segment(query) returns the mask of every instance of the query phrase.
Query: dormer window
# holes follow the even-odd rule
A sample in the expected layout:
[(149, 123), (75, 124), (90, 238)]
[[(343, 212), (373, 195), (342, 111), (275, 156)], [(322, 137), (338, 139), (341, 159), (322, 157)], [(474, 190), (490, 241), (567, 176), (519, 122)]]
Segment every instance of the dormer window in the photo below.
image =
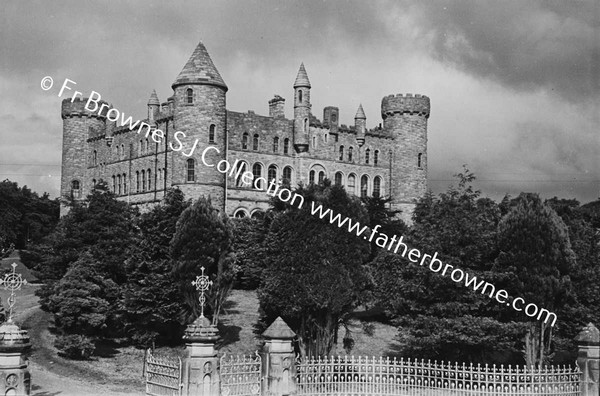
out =
[(186, 103), (189, 104), (193, 104), (193, 90), (190, 88), (189, 87), (186, 91)]

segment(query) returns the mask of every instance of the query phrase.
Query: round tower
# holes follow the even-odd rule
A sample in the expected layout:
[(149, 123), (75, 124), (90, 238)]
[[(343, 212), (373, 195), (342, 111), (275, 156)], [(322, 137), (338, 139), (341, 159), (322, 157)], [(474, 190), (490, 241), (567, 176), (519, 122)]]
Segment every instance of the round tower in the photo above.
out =
[[(63, 122), (62, 162), (61, 181), (61, 197), (65, 198), (84, 199), (90, 192), (92, 187), (92, 181), (88, 174), (88, 167), (92, 153), (87, 140), (105, 133), (105, 126), (106, 118), (105, 113), (92, 112), (84, 108), (88, 98), (75, 98), (71, 103), (71, 99), (63, 99), (61, 114)], [(68, 213), (68, 207), (61, 204), (60, 215), (62, 216)], [(102, 106), (105, 102), (100, 100), (98, 105)]]
[(148, 120), (152, 122), (156, 122), (155, 121), (158, 117), (160, 110), (160, 102), (157, 95), (155, 90), (153, 90), (150, 97), (147, 105), (148, 107)]
[(392, 199), (391, 203), (393, 209), (402, 210), (401, 217), (406, 221), (410, 222), (416, 199), (421, 197), (427, 192), (427, 123), (430, 113), (430, 99), (425, 95), (398, 94), (383, 97), (381, 107), (384, 129), (394, 140), (388, 153), (383, 153), (382, 157), (389, 160), (389, 164), (384, 164), (390, 168), (390, 186), (389, 191)]
[(297, 152), (299, 153), (308, 151), (309, 143), (309, 130), (310, 110), (311, 106), (310, 101), (310, 91), (311, 85), (309, 80), (303, 63), (302, 63), (298, 72), (294, 85), (294, 128), (293, 132), (294, 138), (294, 146)]
[[(203, 43), (199, 43), (192, 55), (172, 85), (174, 91), (173, 102), (174, 130), (169, 133), (169, 140), (175, 149), (181, 148), (178, 139), (184, 147), (172, 153), (172, 186), (178, 186), (189, 197), (210, 196), (214, 207), (221, 211), (225, 211), (225, 175), (217, 171), (216, 164), (221, 160), (226, 159), (226, 93), (228, 88), (213, 63)], [(206, 163), (216, 165), (211, 167), (202, 163), (202, 153), (209, 146), (217, 148), (208, 151), (205, 157)], [(180, 134), (174, 137), (177, 130), (185, 133), (185, 138)]]

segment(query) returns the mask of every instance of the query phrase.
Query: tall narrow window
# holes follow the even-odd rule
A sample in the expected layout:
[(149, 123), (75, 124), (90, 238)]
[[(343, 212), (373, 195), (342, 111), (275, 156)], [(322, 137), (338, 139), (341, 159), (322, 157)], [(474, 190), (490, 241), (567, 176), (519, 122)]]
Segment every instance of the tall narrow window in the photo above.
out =
[(146, 175), (145, 170), (143, 170), (141, 171), (142, 185), (142, 191), (146, 191)]
[[(79, 190), (80, 188), (80, 182), (77, 180), (73, 180), (71, 183), (71, 189), (74, 190)], [(95, 183), (95, 178), (94, 181)]]
[(193, 90), (190, 88), (189, 87), (186, 91), (186, 103), (188, 104), (192, 104), (193, 102)]
[(316, 148), (316, 136), (313, 136), (312, 140), (312, 144), (313, 148)]
[(419, 153), (418, 156), (418, 167), (421, 168), (422, 164), (422, 153)]
[(341, 172), (336, 172), (335, 177), (335, 184), (340, 186), (343, 185), (343, 176)]
[(78, 180), (72, 180), (71, 185), (71, 193), (74, 198), (78, 198), (81, 196), (80, 183)]
[(141, 139), (140, 138), (139, 145), (139, 155), (142, 155), (143, 153), (143, 144)]
[(355, 175), (352, 174), (348, 176), (348, 186), (347, 191), (353, 194), (356, 194), (355, 187), (356, 179)]
[(323, 183), (325, 178), (325, 173), (324, 171), (320, 171), (318, 176), (318, 180), (319, 184)]
[(215, 143), (215, 132), (216, 126), (213, 124), (211, 124), (209, 128), (209, 143)]
[(115, 193), (116, 193), (117, 189), (116, 184), (116, 177), (114, 174), (112, 177), (112, 192)]
[(376, 197), (380, 197), (381, 195), (381, 179), (378, 175), (377, 177), (375, 177), (373, 184), (373, 196)]
[(284, 149), (283, 147), (284, 154), (289, 154), (289, 140), (290, 139), (286, 138), (284, 140)]
[(283, 180), (286, 181), (290, 184), (291, 184), (292, 180), (292, 169), (290, 166), (286, 166), (283, 170)]
[(238, 166), (237, 170), (235, 174), (238, 175), (236, 179), (235, 186), (238, 187), (242, 187), (244, 186), (243, 179), (243, 175), (248, 169), (247, 170), (247, 165), (245, 162), (241, 162)]
[(147, 137), (145, 140), (145, 147), (144, 152), (148, 153), (149, 151), (149, 141)]
[(122, 143), (121, 148), (121, 159), (124, 159), (125, 157), (124, 145)]
[(248, 140), (249, 136), (247, 132), (244, 132), (242, 139), (242, 149), (246, 150), (247, 148), (248, 150)]
[(140, 175), (139, 171), (136, 171), (136, 192), (140, 193)]
[(310, 184), (314, 184), (315, 180), (315, 173), (317, 173), (313, 170), (312, 169), (309, 173), (309, 182)]
[(366, 149), (365, 154), (365, 164), (369, 164), (370, 156), (370, 149)]
[(279, 137), (275, 137), (273, 140), (273, 153), (278, 153), (279, 147)]
[(339, 160), (342, 161), (343, 161), (344, 151), (344, 147), (342, 144), (339, 148)]
[(363, 175), (361, 178), (361, 197), (363, 198), (367, 197), (368, 193), (368, 177), (367, 175)]
[(122, 175), (123, 179), (123, 194), (127, 194), (127, 177), (125, 173)]
[(273, 179), (274, 180), (276, 181), (277, 177), (277, 169), (275, 165), (270, 165), (268, 169), (267, 177), (268, 181), (269, 185)]
[(253, 171), (252, 169), (254, 181), (253, 183), (256, 188), (261, 189), (262, 189), (262, 180), (256, 180), (262, 177), (262, 165), (256, 162), (253, 166)]
[(93, 152), (93, 166), (97, 166), (97, 152), (95, 149)]
[(352, 162), (353, 158), (353, 147), (349, 147), (348, 152), (348, 162)]
[(259, 136), (258, 134), (254, 134), (253, 139), (253, 150), (258, 151), (259, 149)]
[(304, 121), (304, 132), (305, 134), (308, 133), (308, 126), (309, 126), (308, 122), (308, 118), (305, 118)]
[(147, 171), (148, 187), (149, 192), (152, 188), (152, 184), (151, 171), (149, 168)]
[(119, 175), (117, 176), (118, 190), (118, 195), (122, 195), (122, 180), (121, 175)]
[(96, 179), (92, 179), (92, 188), (96, 188), (95, 187), (97, 183)]
[(303, 99), (303, 94), (302, 90), (299, 90), (298, 93), (298, 97), (299, 103), (302, 103)]
[(195, 160), (193, 159), (189, 159), (185, 162), (187, 162), (187, 182), (193, 182), (195, 179)]
[(158, 170), (158, 182), (161, 182), (162, 180), (162, 170), (160, 167)]
[(377, 151), (376, 149), (374, 153), (373, 163), (376, 167), (378, 165), (379, 153), (378, 149)]

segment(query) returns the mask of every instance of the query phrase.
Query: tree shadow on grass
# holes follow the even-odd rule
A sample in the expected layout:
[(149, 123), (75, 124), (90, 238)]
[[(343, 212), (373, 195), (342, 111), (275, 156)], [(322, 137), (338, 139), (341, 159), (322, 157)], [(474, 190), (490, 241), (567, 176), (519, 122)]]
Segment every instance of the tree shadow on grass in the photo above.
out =
[(237, 302), (229, 300), (228, 300), (226, 301), (225, 301), (221, 309), (222, 309), (222, 315), (240, 314), (240, 310), (234, 309), (238, 304)]
[(219, 323), (218, 327), (220, 339), (216, 344), (216, 348), (219, 349), (227, 345), (232, 344), (240, 340), (240, 336), (239, 335), (242, 328), (239, 326), (231, 325), (227, 325)]
[(108, 340), (100, 340), (95, 343), (96, 348), (94, 351), (94, 357), (112, 358), (121, 352), (117, 348), (122, 346), (114, 341), (106, 339)]

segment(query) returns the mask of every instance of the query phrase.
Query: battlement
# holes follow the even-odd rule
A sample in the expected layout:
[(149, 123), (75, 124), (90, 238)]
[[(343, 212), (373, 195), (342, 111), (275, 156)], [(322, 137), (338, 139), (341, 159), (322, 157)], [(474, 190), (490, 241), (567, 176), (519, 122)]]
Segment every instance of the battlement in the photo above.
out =
[(405, 113), (422, 115), (428, 118), (430, 114), (430, 100), (428, 96), (417, 94), (413, 95), (409, 93), (405, 95), (401, 94), (385, 96), (382, 100), (381, 109), (381, 113), (384, 120), (389, 116), (396, 114), (403, 114)]
[[(103, 120), (106, 119), (106, 113), (107, 109), (105, 106), (101, 115), (96, 112), (92, 112), (86, 109), (85, 110), (85, 105), (88, 99), (89, 98), (75, 98), (72, 103), (70, 99), (64, 99), (62, 102), (62, 106), (61, 115), (62, 119), (76, 117), (83, 117), (98, 118)], [(100, 99), (99, 104), (100, 107), (103, 103), (109, 104), (106, 102)]]

